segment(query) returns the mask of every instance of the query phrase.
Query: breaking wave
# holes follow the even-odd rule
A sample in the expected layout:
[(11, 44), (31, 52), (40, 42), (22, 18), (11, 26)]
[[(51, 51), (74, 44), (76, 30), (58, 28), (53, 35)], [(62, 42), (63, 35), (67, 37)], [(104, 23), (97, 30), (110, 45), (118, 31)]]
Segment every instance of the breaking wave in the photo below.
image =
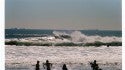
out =
[(88, 36), (84, 34), (79, 31), (74, 31), (69, 33), (56, 31), (53, 31), (53, 35), (49, 36), (39, 37), (30, 37), (18, 39), (19, 38), (10, 39), (6, 39), (6, 40), (5, 44), (8, 45), (24, 45), (29, 46), (33, 45), (40, 46), (96, 46), (107, 45), (109, 44), (113, 46), (121, 46), (122, 44), (122, 39), (121, 37), (111, 36), (107, 36), (103, 37), (98, 35), (90, 36)]
[(121, 42), (122, 40), (122, 38), (121, 37), (111, 36), (107, 36), (103, 37), (98, 35), (92, 36), (88, 36), (84, 34), (79, 31), (73, 31), (72, 33), (68, 34), (65, 32), (60, 32), (54, 31), (53, 33), (54, 35), (63, 36), (69, 36), (71, 41), (74, 42), (78, 42), (89, 43), (96, 42), (97, 41), (106, 43), (111, 42), (116, 42), (114, 41)]

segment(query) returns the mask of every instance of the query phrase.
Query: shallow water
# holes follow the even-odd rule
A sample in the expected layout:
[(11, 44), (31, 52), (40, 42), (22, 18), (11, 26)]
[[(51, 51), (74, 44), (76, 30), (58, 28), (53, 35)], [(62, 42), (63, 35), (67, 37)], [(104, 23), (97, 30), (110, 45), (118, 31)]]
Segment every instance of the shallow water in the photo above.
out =
[[(35, 70), (35, 64), (31, 64), (33, 65), (29, 64), (30, 65), (23, 64), (11, 64), (13, 65), (8, 65), (6, 66), (6, 70)], [(90, 65), (86, 65), (81, 63), (79, 64), (75, 64), (69, 63), (71, 64), (67, 64), (67, 66), (68, 70), (92, 70)], [(121, 68), (121, 64), (115, 65), (116, 64), (106, 65), (101, 65), (100, 63), (99, 67), (104, 70), (123, 70)], [(62, 67), (63, 63), (58, 64), (57, 62), (57, 64), (53, 64), (52, 68), (50, 69), (55, 70), (62, 70)], [(40, 66), (40, 70), (46, 70), (41, 66), (43, 66), (41, 62)]]
[(107, 47), (103, 46), (99, 47), (67, 47), (59, 47), (49, 46), (51, 47), (43, 46), (12, 46), (6, 45), (5, 47), (6, 53), (5, 51), (6, 61), (5, 67), (6, 65), (6, 70), (35, 70), (35, 65), (37, 60), (41, 61), (40, 62), (40, 70), (46, 70), (41, 66), (43, 66), (42, 63), (46, 61), (48, 59), (53, 65), (52, 70), (62, 70), (62, 66), (64, 63), (67, 64), (68, 69), (71, 70), (91, 70), (91, 65), (90, 67), (89, 62), (94, 61), (92, 60), (97, 60), (97, 63), (99, 63), (99, 67), (103, 69), (104, 70), (121, 70), (122, 68), (122, 48), (121, 46), (117, 47), (118, 46), (111, 47)]

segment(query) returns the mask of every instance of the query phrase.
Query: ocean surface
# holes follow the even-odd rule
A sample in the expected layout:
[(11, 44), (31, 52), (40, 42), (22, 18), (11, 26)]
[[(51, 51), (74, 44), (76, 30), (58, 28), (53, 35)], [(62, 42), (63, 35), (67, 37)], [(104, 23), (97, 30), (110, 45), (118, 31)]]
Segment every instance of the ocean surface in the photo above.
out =
[(93, 60), (97, 60), (97, 62), (102, 70), (122, 70), (122, 54), (121, 52), (122, 48), (121, 46), (117, 47), (116, 46), (110, 47), (103, 46), (99, 47), (77, 47), (79, 46), (73, 47), (57, 47), (37, 46), (28, 46), (30, 47), (22, 46), (17, 46), (19, 47), (12, 45), (6, 45), (5, 47), (6, 53), (5, 51), (6, 59), (6, 70), (35, 70), (35, 65), (38, 59), (40, 62), (40, 70), (46, 70), (43, 67), (43, 63), (47, 60), (48, 60), (53, 64), (52, 66), (52, 70), (62, 70), (62, 66), (65, 62), (66, 66), (67, 64), (68, 70), (92, 70), (90, 64), (89, 66), (89, 62), (92, 62)]
[[(89, 62), (94, 61), (92, 60), (97, 60), (98, 64), (99, 62), (99, 67), (104, 70), (122, 70), (122, 54), (121, 52), (122, 48), (120, 45), (119, 47), (117, 46), (108, 47), (103, 45), (104, 46), (96, 47), (82, 47), (76, 46), (72, 47), (52, 46), (51, 47), (45, 46), (28, 46), (28, 47), (24, 45), (16, 47), (18, 46), (14, 45), (6, 45), (5, 48), (6, 52), (5, 53), (6, 57), (5, 68), (7, 70), (34, 70), (35, 68), (36, 61), (39, 60), (40, 62), (40, 70), (46, 70), (42, 67), (42, 63), (43, 63), (47, 60), (54, 64), (53, 65), (52, 70), (61, 70), (62, 66), (64, 63), (67, 64), (68, 70), (91, 70), (91, 65), (90, 67)], [(99, 41), (103, 43), (117, 42), (121, 42), (122, 32), (122, 31), (101, 30), (49, 30), (23, 29), (5, 29), (5, 35), (6, 41), (11, 41), (11, 40), (20, 42), (24, 42), (43, 43), (49, 43), (56, 44), (65, 42), (82, 43), (87, 43), (92, 42)], [(71, 39), (67, 38), (63, 38), (66, 37), (67, 37), (67, 35), (71, 37)], [(61, 38), (57, 35), (64, 35), (64, 37), (62, 36)], [(21, 38), (19, 39), (12, 39), (14, 38)], [(44, 37), (44, 36), (48, 36), (49, 37)], [(60, 38), (56, 38), (56, 36), (58, 37)], [(27, 38), (28, 37), (30, 38)]]
[(113, 30), (50, 30), (36, 29), (5, 29), (5, 37), (6, 39), (13, 38), (18, 38), (33, 37), (39, 37), (43, 36), (54, 35), (53, 32), (56, 31), (64, 33), (65, 31), (65, 33), (70, 34), (74, 31), (79, 31), (83, 34), (84, 34), (88, 36), (96, 36), (96, 35), (104, 37), (107, 36), (111, 36), (122, 37), (122, 31), (118, 30), (117, 31)]

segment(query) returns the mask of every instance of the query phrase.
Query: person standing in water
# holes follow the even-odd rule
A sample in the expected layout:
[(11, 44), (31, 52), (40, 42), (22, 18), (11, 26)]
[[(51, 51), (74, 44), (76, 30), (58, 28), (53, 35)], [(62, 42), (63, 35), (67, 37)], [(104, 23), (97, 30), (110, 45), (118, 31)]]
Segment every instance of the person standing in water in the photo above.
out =
[(103, 69), (100, 69), (97, 63), (96, 64), (96, 60), (93, 61), (95, 62), (90, 62), (90, 63), (92, 70), (101, 70)]
[(36, 68), (35, 70), (40, 70), (40, 68), (38, 67), (40, 67), (39, 62), (40, 61), (37, 61)]
[(46, 63), (43, 63), (44, 70), (46, 65), (46, 70), (51, 70), (52, 65), (53, 64), (48, 62), (50, 61), (46, 60)]
[(62, 68), (62, 70), (68, 70), (66, 64), (64, 64)]

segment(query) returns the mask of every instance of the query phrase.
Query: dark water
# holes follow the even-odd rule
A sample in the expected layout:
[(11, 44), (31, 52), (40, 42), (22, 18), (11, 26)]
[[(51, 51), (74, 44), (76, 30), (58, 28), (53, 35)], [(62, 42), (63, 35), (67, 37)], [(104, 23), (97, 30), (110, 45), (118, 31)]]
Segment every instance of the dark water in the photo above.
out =
[[(17, 38), (32, 37), (38, 37), (50, 35), (53, 35), (53, 31), (65, 32), (70, 34), (71, 33), (76, 30), (41, 30), (43, 29), (39, 30), (41, 29), (5, 29), (5, 38)], [(90, 36), (96, 35), (103, 36), (112, 36), (121, 37), (122, 35), (122, 31), (118, 31), (108, 30), (77, 30), (78, 31), (79, 31), (84, 34)]]

